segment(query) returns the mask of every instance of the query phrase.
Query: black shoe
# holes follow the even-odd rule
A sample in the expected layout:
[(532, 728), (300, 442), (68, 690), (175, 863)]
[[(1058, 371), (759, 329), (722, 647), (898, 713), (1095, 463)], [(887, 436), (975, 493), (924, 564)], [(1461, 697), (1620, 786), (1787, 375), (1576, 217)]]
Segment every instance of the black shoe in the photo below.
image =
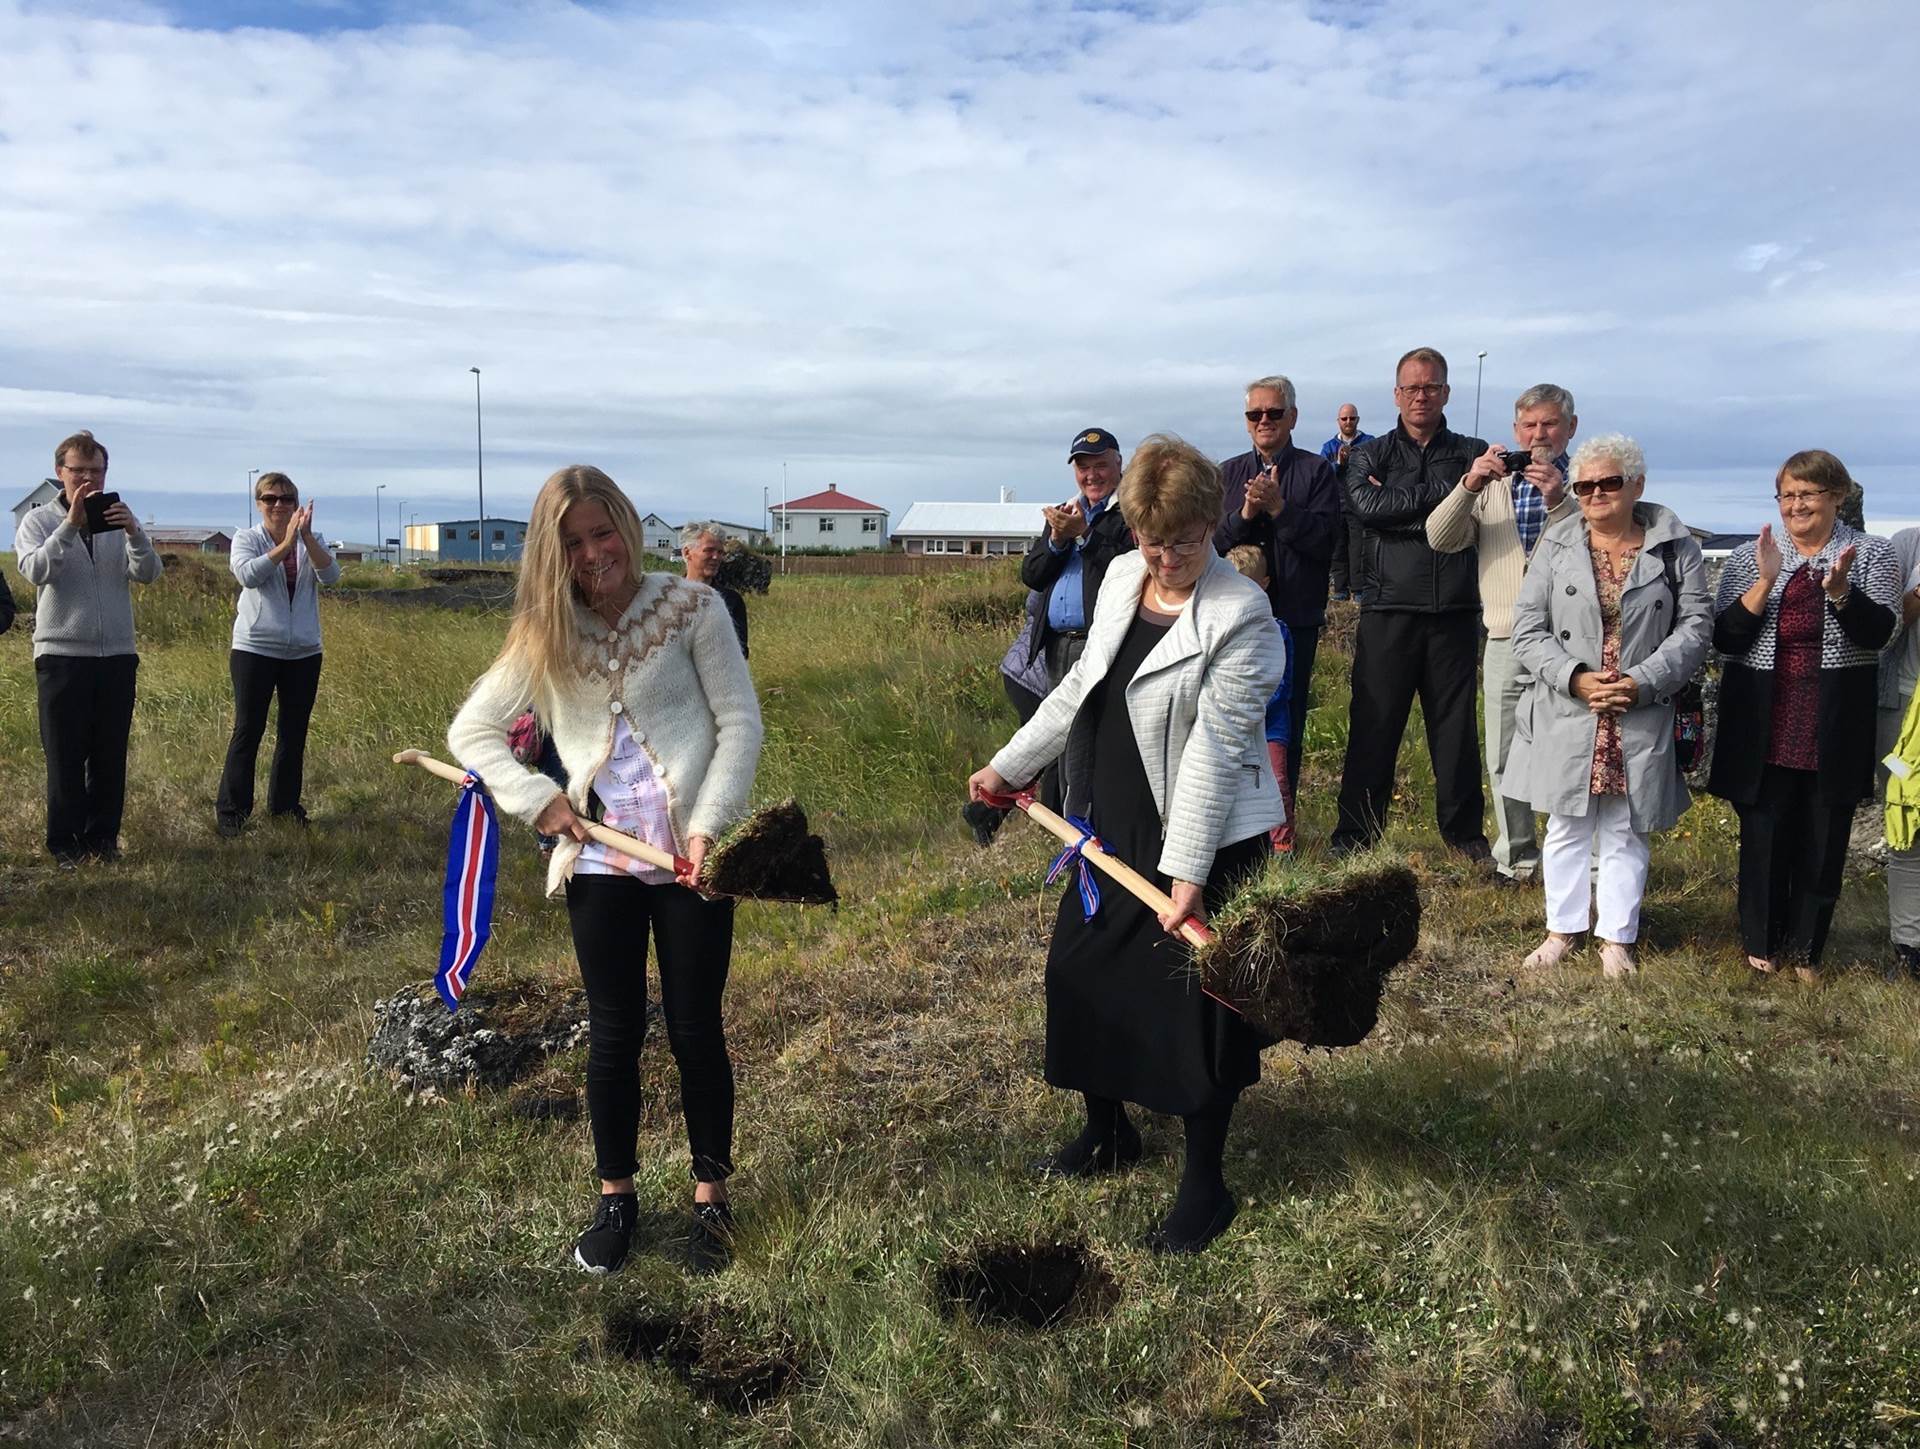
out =
[(1903, 976), (1910, 979), (1920, 979), (1920, 947), (1906, 945), (1894, 944), (1894, 962), (1895, 970), (1889, 974), (1893, 980)]
[(637, 1198), (635, 1193), (602, 1194), (593, 1219), (574, 1245), (574, 1260), (579, 1267), (588, 1272), (603, 1275), (618, 1272), (627, 1259), (637, 1218)]
[(242, 833), (244, 825), (244, 819), (238, 816), (222, 815), (217, 818), (216, 827), (217, 833), (224, 838), (238, 838)]
[(290, 823), (303, 828), (308, 825), (308, 816), (303, 806), (297, 804), (286, 810), (272, 812), (273, 818)]
[(1447, 849), (1456, 856), (1470, 863), (1491, 868), (1493, 863), (1493, 857), (1490, 844), (1482, 837), (1459, 842), (1449, 842)]
[(962, 808), (962, 816), (974, 835), (977, 845), (984, 847), (991, 844), (1009, 812), (994, 807), (982, 801), (969, 801)]
[(1107, 1175), (1128, 1169), (1140, 1161), (1143, 1149), (1137, 1130), (1128, 1125), (1111, 1140), (1086, 1152), (1078, 1138), (1051, 1155), (1034, 1160), (1030, 1165), (1031, 1173), (1040, 1178), (1080, 1179)]
[(1237, 1214), (1237, 1202), (1229, 1195), (1208, 1224), (1199, 1234), (1190, 1237), (1178, 1235), (1164, 1223), (1147, 1234), (1142, 1244), (1157, 1255), (1191, 1255), (1201, 1253), (1230, 1226)]
[(692, 1227), (688, 1250), (688, 1265), (691, 1271), (704, 1274), (718, 1273), (731, 1264), (733, 1251), (734, 1221), (729, 1204), (722, 1202), (696, 1202), (691, 1211)]

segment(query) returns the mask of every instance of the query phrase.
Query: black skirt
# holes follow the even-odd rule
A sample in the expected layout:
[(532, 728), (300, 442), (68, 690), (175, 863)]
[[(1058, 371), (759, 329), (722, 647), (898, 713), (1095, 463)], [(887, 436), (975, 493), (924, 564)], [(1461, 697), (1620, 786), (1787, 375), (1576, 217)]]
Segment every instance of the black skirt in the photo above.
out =
[[(1130, 1102), (1154, 1111), (1185, 1115), (1227, 1103), (1259, 1078), (1259, 1051), (1273, 1040), (1202, 992), (1185, 943), (1165, 934), (1153, 912), (1111, 880), (1099, 876), (1102, 903), (1091, 921), (1085, 920), (1079, 890), (1070, 882), (1060, 907), (1047, 961), (1046, 1081), (1057, 1087)], [(1172, 883), (1157, 868), (1165, 836), (1126, 708), (1125, 688), (1173, 620), (1142, 609), (1105, 678), (1085, 699), (1074, 729), (1092, 744), (1088, 820), (1104, 847), (1166, 891)], [(1271, 848), (1265, 833), (1220, 848), (1203, 891), (1209, 911), (1215, 911), (1235, 881), (1261, 864)]]

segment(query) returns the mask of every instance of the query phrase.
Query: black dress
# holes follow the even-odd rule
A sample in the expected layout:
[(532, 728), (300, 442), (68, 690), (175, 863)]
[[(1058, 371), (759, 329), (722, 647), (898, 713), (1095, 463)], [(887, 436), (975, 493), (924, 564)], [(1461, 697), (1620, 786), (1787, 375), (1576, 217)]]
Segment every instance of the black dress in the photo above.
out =
[[(1273, 1040), (1201, 992), (1186, 944), (1166, 935), (1152, 911), (1109, 879), (1100, 876), (1101, 904), (1092, 921), (1085, 921), (1079, 892), (1070, 881), (1058, 915), (1046, 968), (1047, 1018), (1045, 1080), (1057, 1087), (1138, 1104), (1150, 1110), (1183, 1116), (1228, 1102), (1259, 1078), (1259, 1050)], [(1166, 890), (1171, 883), (1157, 868), (1165, 837), (1126, 706), (1125, 688), (1175, 619), (1142, 607), (1105, 677), (1084, 700), (1073, 731), (1086, 733), (1092, 750), (1088, 819), (1104, 847)], [(1271, 848), (1264, 833), (1219, 848), (1204, 893), (1211, 912), (1235, 880), (1260, 864)]]

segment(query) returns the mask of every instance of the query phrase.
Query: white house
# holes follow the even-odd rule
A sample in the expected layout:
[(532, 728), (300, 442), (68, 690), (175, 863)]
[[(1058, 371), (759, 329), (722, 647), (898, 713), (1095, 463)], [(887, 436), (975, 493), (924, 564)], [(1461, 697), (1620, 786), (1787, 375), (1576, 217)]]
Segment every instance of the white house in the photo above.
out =
[(1045, 526), (1042, 511), (1038, 503), (996, 502), (914, 502), (892, 536), (907, 554), (1020, 555)]
[[(26, 514), (32, 509), (59, 496), (61, 491), (60, 486), (56, 480), (46, 479), (38, 485), (12, 506), (14, 533)], [(5, 541), (8, 548), (12, 548), (12, 534)]]
[(888, 545), (887, 510), (838, 491), (837, 485), (830, 485), (826, 491), (770, 507), (774, 523), (774, 542), (783, 538), (790, 547), (823, 547), (841, 549), (884, 549)]
[(642, 518), (643, 546), (647, 551), (666, 556), (676, 555), (679, 545), (679, 531), (677, 526), (667, 522), (656, 513), (649, 513)]

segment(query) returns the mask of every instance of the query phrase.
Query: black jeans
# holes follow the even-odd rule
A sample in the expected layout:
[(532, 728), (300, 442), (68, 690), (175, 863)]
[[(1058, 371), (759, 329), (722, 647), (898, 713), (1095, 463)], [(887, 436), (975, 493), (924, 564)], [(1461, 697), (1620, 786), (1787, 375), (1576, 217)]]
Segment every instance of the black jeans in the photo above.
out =
[(721, 1017), (721, 1004), (730, 962), (734, 904), (730, 900), (708, 901), (678, 884), (650, 885), (627, 876), (575, 875), (567, 886), (567, 903), (576, 955), (589, 1004), (589, 1045), (586, 1090), (598, 1175), (614, 1182), (634, 1174), (640, 1109), (639, 1059), (646, 1030), (646, 962), (649, 925), (654, 931), (664, 1020), (680, 1076), (681, 1102), (696, 1181), (713, 1182), (730, 1176), (735, 1085)]
[(1812, 966), (1820, 963), (1842, 884), (1854, 805), (1830, 806), (1815, 798), (1815, 771), (1765, 766), (1754, 803), (1734, 805), (1740, 821), (1738, 872), (1738, 915), (1744, 950), (1750, 955)]
[(1435, 781), (1435, 812), (1441, 835), (1451, 847), (1485, 846), (1483, 792), (1476, 703), (1480, 626), (1477, 612), (1420, 613), (1396, 611), (1362, 611), (1358, 624), (1353, 664), (1349, 730), (1333, 844), (1337, 849), (1373, 843), (1385, 830), (1399, 749), (1415, 695), (1420, 698)]
[(137, 657), (129, 654), (104, 657), (38, 656), (35, 661), (40, 734), (47, 765), (47, 850), (58, 858), (115, 852), (124, 810), (127, 756), (134, 705)]
[(296, 660), (284, 660), (237, 649), (230, 651), (230, 669), (235, 701), (235, 721), (218, 790), (217, 813), (222, 820), (243, 821), (253, 812), (256, 757), (266, 728), (269, 706), (276, 691), (279, 696), (279, 720), (269, 779), (268, 811), (275, 815), (299, 812), (303, 782), (305, 746), (323, 660), (319, 654)]

